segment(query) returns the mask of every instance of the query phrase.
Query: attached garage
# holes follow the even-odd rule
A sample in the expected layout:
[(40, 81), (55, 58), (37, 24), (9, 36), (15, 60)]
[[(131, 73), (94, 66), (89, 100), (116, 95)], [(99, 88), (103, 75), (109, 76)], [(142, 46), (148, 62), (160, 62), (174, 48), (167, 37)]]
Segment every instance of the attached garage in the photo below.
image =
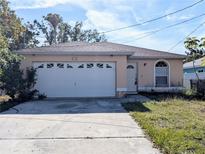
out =
[[(37, 83), (35, 88), (42, 94), (44, 94), (48, 97), (121, 97), (128, 93), (131, 94), (135, 94), (139, 91), (172, 92), (176, 92), (182, 90), (183, 72), (183, 62), (184, 56), (182, 55), (149, 49), (107, 42), (97, 42), (93, 43), (81, 42), (69, 42), (65, 43), (57, 44), (54, 45), (23, 49), (17, 51), (15, 52), (26, 57), (21, 63), (21, 67), (26, 73), (26, 69), (32, 67), (37, 68)], [(162, 66), (162, 68), (157, 68)]]
[(37, 68), (37, 83), (35, 88), (39, 90), (40, 93), (44, 93), (49, 97), (111, 97), (116, 95), (116, 80), (115, 82), (116, 76), (115, 69), (116, 67), (114, 62), (33, 62), (34, 68)]

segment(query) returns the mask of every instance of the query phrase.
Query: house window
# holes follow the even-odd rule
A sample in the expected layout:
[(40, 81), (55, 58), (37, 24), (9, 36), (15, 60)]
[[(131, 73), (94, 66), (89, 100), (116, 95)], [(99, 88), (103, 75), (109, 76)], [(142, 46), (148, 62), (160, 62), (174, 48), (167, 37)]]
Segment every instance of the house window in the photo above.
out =
[(127, 69), (134, 69), (134, 66), (133, 65), (129, 65), (128, 64)]
[(54, 64), (53, 63), (49, 63), (48, 65), (47, 63), (47, 68), (53, 68), (54, 66)]
[(74, 67), (69, 64), (67, 64), (67, 68), (72, 68)]
[(106, 64), (106, 68), (112, 68), (112, 66), (108, 64)]
[(169, 72), (169, 68), (167, 64), (168, 63), (166, 63), (163, 61), (159, 61), (155, 66), (155, 79), (156, 87), (167, 87), (168, 85)]
[(102, 63), (98, 63), (97, 66), (99, 68), (103, 68), (103, 64)]
[(62, 63), (58, 63), (57, 66), (59, 68), (64, 68), (64, 64)]
[(82, 64), (77, 67), (79, 68), (84, 68), (84, 64)]
[(44, 68), (44, 64), (42, 64), (37, 67), (38, 68)]
[(94, 64), (93, 63), (89, 63), (88, 65), (87, 63), (87, 68), (93, 68), (94, 66)]

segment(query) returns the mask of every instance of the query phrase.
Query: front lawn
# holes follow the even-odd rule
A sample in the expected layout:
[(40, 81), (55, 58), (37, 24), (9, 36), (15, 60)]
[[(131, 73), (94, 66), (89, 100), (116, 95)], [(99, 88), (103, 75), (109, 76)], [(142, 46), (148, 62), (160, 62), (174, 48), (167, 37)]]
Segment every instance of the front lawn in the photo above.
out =
[(205, 154), (205, 101), (199, 101), (195, 100), (189, 101), (182, 98), (171, 98), (164, 100), (154, 100), (149, 102), (143, 103), (137, 103), (133, 104), (129, 103), (127, 104), (123, 104), (125, 108), (129, 111), (131, 115), (140, 125), (145, 131), (147, 135), (151, 138), (155, 145), (161, 149), (163, 153), (174, 154)]

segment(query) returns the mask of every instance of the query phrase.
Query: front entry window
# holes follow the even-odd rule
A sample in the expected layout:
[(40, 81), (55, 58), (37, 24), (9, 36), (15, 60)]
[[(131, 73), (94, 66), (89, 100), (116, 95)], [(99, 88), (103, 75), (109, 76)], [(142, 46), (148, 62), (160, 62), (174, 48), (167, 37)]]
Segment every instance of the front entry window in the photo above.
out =
[(169, 72), (169, 68), (167, 64), (168, 63), (166, 63), (163, 61), (159, 61), (155, 66), (155, 79), (156, 87), (167, 87), (168, 85)]

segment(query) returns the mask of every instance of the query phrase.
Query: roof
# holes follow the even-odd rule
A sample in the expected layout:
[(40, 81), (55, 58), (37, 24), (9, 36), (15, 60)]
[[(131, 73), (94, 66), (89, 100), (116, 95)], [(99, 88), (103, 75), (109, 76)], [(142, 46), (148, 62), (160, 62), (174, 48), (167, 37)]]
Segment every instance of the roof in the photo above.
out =
[[(195, 67), (202, 67), (203, 59), (205, 60), (205, 57), (195, 60)], [(183, 68), (188, 69), (189, 68), (193, 68), (193, 61), (189, 62), (188, 62), (183, 65)], [(204, 65), (204, 67), (205, 67), (205, 66)]]
[(48, 46), (47, 46), (32, 48), (23, 49), (15, 51), (16, 53), (26, 55), (30, 54), (51, 55), (126, 55), (131, 57), (128, 57), (132, 59), (139, 58), (172, 58), (181, 59), (186, 57), (183, 55), (170, 53), (162, 51), (155, 50), (126, 45), (108, 42), (98, 42), (94, 43), (80, 42), (67, 42), (69, 43), (64, 43)]

